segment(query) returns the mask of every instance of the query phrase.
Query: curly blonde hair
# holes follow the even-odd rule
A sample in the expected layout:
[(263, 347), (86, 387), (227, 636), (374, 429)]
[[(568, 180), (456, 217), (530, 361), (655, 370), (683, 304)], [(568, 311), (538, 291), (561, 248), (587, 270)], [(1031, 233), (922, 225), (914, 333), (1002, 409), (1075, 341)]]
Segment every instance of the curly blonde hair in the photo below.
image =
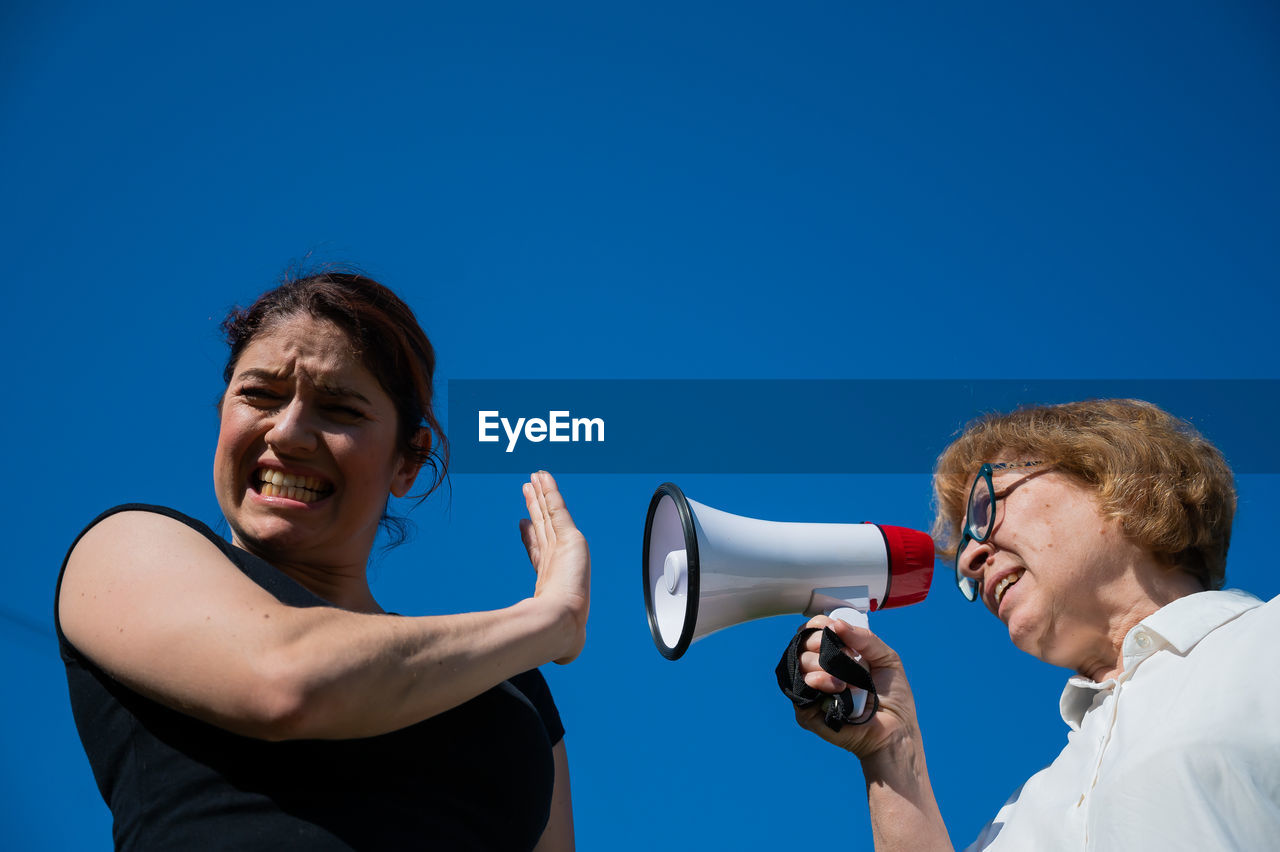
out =
[(941, 557), (953, 559), (972, 480), (983, 463), (1001, 460), (1040, 460), (1094, 491), (1103, 514), (1119, 521), (1128, 536), (1169, 566), (1192, 574), (1208, 589), (1222, 588), (1236, 500), (1233, 475), (1221, 453), (1188, 423), (1147, 402), (1124, 398), (1022, 408), (1006, 414), (990, 414), (971, 422), (937, 460), (933, 480), (936, 514), (932, 530)]

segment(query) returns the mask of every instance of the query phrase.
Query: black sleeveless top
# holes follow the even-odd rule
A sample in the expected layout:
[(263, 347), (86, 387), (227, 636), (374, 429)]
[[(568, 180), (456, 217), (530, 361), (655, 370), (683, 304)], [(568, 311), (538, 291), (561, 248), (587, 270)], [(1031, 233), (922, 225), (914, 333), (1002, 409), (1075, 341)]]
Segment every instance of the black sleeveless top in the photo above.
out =
[[(528, 671), (449, 711), (389, 734), (359, 739), (268, 742), (234, 734), (147, 699), (111, 678), (68, 642), (58, 622), (55, 597), (55, 622), (77, 728), (100, 790), (113, 815), (117, 850), (492, 850), (533, 848), (547, 823), (554, 778), (552, 748), (564, 731), (547, 685), (537, 670)], [(200, 522), (165, 507), (131, 504), (108, 510), (85, 529), (120, 511), (150, 511), (178, 520), (211, 540), (243, 573), (286, 605), (301, 607), (330, 605), (264, 561), (230, 544)]]

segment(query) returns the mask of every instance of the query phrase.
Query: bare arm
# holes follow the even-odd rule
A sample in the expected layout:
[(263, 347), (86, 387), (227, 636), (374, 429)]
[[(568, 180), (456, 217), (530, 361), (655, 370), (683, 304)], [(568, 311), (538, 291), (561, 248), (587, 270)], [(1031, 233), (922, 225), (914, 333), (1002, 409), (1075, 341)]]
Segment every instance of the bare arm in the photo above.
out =
[[(899, 656), (868, 630), (819, 615), (807, 624), (812, 627), (830, 626), (850, 649), (861, 655), (874, 680), (880, 702), (879, 712), (865, 725), (843, 727), (838, 733), (826, 727), (818, 706), (795, 710), (799, 724), (827, 741), (853, 752), (862, 762), (876, 852), (923, 852), (953, 849), (931, 787), (912, 693)], [(821, 633), (814, 633), (809, 638), (800, 659), (807, 685), (828, 693), (841, 692), (846, 685), (823, 671), (817, 662)]]
[(241, 734), (267, 739), (364, 737), (399, 729), (462, 703), (515, 674), (553, 660), (569, 662), (582, 650), (589, 600), (589, 554), (550, 475), (538, 474), (524, 490), (530, 515), (523, 534), (539, 576), (534, 595), (502, 610), (435, 617), (409, 618), (362, 614), (329, 607), (286, 607), (246, 577), (200, 534), (167, 517), (143, 512), (114, 514), (84, 535), (70, 557), (61, 589), (59, 616), (64, 633), (79, 650), (124, 684), (175, 709)]
[(549, 821), (536, 847), (534, 852), (572, 852), (575, 848), (574, 828), (568, 762), (564, 739), (553, 748), (553, 756), (555, 764), (555, 779)]

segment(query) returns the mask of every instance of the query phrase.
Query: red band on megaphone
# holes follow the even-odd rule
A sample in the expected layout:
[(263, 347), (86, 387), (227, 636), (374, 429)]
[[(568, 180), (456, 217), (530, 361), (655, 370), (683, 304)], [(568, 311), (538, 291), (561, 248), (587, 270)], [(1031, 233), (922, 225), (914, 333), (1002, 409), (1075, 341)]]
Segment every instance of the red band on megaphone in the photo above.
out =
[(878, 525), (885, 537), (889, 552), (890, 582), (886, 599), (878, 605), (877, 609), (910, 605), (924, 600), (928, 594), (933, 574), (934, 552), (934, 542), (928, 534), (914, 529), (885, 525)]

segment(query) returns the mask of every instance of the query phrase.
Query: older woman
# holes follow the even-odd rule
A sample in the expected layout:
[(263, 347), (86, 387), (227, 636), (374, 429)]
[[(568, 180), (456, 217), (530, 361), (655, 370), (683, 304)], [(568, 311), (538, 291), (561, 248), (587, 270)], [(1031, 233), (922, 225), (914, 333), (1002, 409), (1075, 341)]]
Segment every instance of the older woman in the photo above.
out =
[[(1055, 761), (1026, 782), (986, 827), (971, 849), (1274, 849), (1280, 826), (1280, 683), (1264, 663), (1280, 644), (1280, 598), (1265, 604), (1242, 592), (1221, 590), (1235, 502), (1233, 479), (1219, 452), (1187, 425), (1146, 402), (1111, 400), (1027, 409), (976, 421), (940, 457), (934, 479), (938, 510), (935, 532), (954, 560), (957, 585), (967, 599), (980, 601), (1005, 624), (1014, 646), (1047, 662), (1074, 670), (1060, 701), (1068, 742)], [(947, 832), (932, 793), (912, 696), (899, 656), (871, 633), (820, 617), (811, 626), (831, 626), (871, 671), (881, 708), (866, 724), (831, 730), (814, 707), (796, 709), (800, 724), (861, 758), (877, 850), (950, 849)], [(1017, 721), (1001, 718), (998, 695), (970, 709), (984, 749), (1016, 737)], [(810, 634), (801, 661), (806, 684), (823, 692), (838, 692), (845, 685), (819, 667), (817, 656), (821, 634)]]
[(567, 764), (559, 718), (537, 665), (572, 661), (583, 646), (589, 599), (589, 551), (550, 475), (540, 471), (523, 488), (529, 516), (520, 526), (537, 578), (532, 596), (504, 609), (438, 617), (389, 616), (371, 592), (365, 567), (390, 497), (409, 495), (424, 465), (435, 468), (443, 438), (432, 410), (433, 349), (407, 306), (386, 288), (360, 275), (329, 273), (289, 281), (226, 321), (230, 351), (213, 480), (232, 542), (171, 508), (135, 505), (116, 507), (93, 522), (74, 543), (60, 576), (55, 613), (76, 721), (100, 789), (113, 814), (116, 846), (122, 849), (565, 849), (574, 845)]

